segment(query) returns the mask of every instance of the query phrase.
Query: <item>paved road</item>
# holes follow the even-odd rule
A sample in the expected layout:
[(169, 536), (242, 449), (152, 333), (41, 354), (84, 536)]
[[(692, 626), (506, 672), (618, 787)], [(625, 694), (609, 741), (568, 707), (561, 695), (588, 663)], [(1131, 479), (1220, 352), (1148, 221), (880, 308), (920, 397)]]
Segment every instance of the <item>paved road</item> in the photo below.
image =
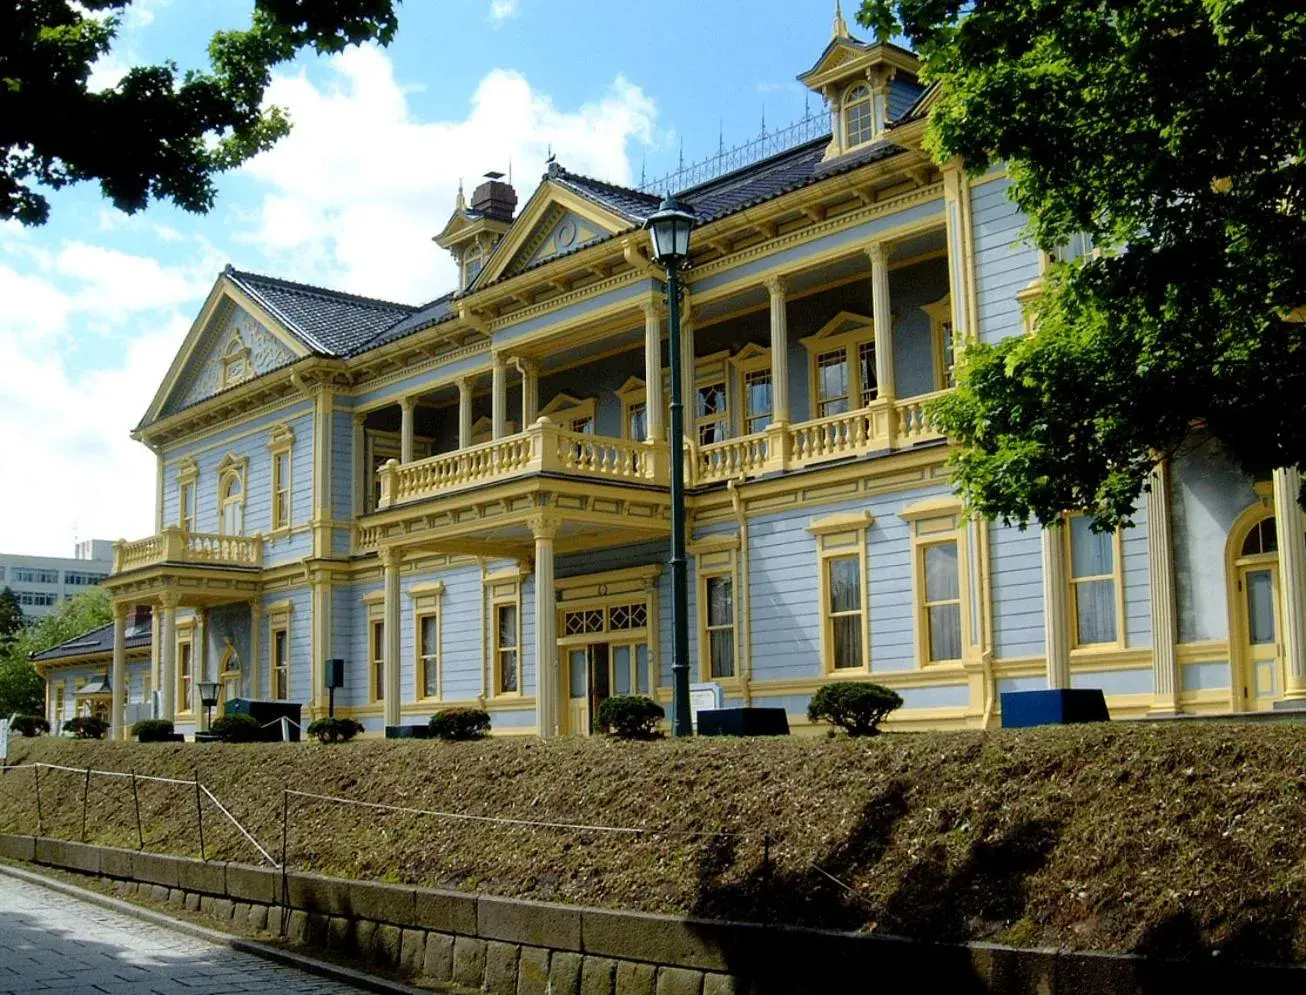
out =
[(0, 995), (25, 995), (30, 992), (99, 993), (106, 995), (221, 995), (228, 993), (257, 993), (347, 995), (361, 989), (309, 975), (300, 971), (157, 926), (0, 874)]

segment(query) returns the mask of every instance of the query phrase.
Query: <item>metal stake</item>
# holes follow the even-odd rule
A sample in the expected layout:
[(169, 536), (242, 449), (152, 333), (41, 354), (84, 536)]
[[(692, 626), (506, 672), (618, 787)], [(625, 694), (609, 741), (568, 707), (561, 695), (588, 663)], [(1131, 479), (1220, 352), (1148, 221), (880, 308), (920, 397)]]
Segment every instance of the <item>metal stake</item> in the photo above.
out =
[(138, 849), (144, 850), (144, 840), (138, 790), (138, 782), (134, 770), (131, 773), (131, 783), (135, 815), (136, 824), (138, 835)]
[(85, 773), (81, 830), (81, 841), (85, 844), (87, 836), (87, 815), (89, 796), (89, 787), (91, 775), (91, 770), (88, 765)]
[(202, 860), (207, 860), (205, 849), (202, 815), (201, 787), (197, 768), (195, 771), (195, 793), (199, 842)]
[[(281, 902), (283, 910), (288, 907), (287, 863), (288, 859), (288, 826), (289, 790), (283, 788), (282, 835), (281, 860)], [(282, 924), (284, 929), (287, 917), (283, 913)]]
[(37, 812), (37, 835), (43, 836), (44, 834), (39, 775), (40, 763), (33, 766)]

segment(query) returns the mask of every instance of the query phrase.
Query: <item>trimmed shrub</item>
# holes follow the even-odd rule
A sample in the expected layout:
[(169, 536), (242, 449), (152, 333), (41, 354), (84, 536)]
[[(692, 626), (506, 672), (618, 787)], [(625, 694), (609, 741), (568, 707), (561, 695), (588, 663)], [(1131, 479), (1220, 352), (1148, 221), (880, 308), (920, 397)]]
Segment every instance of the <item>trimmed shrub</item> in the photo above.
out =
[(348, 742), (363, 731), (363, 725), (352, 718), (339, 718), (327, 717), (314, 720), (307, 728), (307, 734), (316, 737), (322, 744), (330, 744)]
[(879, 733), (878, 726), (888, 714), (903, 705), (903, 700), (896, 692), (877, 684), (866, 682), (840, 682), (825, 685), (818, 690), (809, 703), (807, 714), (810, 721), (824, 720), (842, 728), (851, 736), (872, 736)]
[(19, 715), (14, 717), (11, 725), (11, 729), (23, 736), (29, 738), (38, 736), (50, 731), (50, 723), (43, 716), (35, 715)]
[(170, 742), (175, 732), (174, 721), (167, 719), (143, 719), (134, 723), (131, 729), (131, 734), (141, 743)]
[(432, 734), (435, 738), (448, 741), (462, 741), (483, 739), (491, 727), (490, 715), (485, 710), (474, 708), (452, 708), (440, 711), (430, 719), (429, 726)]
[(63, 731), (72, 733), (75, 738), (82, 739), (103, 739), (108, 732), (109, 724), (105, 719), (94, 715), (74, 717), (64, 722)]
[(227, 743), (247, 743), (261, 741), (265, 736), (256, 718), (246, 714), (229, 714), (218, 717), (211, 722), (209, 732)]
[(665, 714), (663, 707), (651, 698), (634, 695), (615, 695), (603, 701), (598, 711), (597, 722), (603, 732), (616, 738), (634, 740), (648, 740), (660, 738), (661, 734), (657, 729), (658, 724)]

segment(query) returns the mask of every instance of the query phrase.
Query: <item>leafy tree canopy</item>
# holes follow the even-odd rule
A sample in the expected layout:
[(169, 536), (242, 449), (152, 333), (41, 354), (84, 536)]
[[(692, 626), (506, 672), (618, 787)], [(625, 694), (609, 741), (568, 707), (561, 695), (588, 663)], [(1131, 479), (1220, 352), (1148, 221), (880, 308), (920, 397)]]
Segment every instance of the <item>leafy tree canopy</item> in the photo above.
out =
[(396, 0), (256, 0), (249, 28), (215, 33), (208, 47), (210, 70), (180, 72), (174, 63), (133, 68), (113, 87), (93, 93), (86, 86), (93, 63), (110, 50), (129, 0), (0, 0), (0, 169), (0, 222), (12, 217), (29, 226), (46, 222), (50, 206), (37, 187), (59, 188), (76, 181), (95, 180), (115, 206), (129, 213), (143, 209), (152, 198), (168, 199), (188, 211), (204, 213), (213, 205), (216, 176), (274, 144), (291, 126), (281, 109), (261, 106), (272, 66), (288, 61), (306, 46), (325, 54), (373, 39), (387, 45), (397, 31)]
[(41, 714), (44, 710), (44, 681), (29, 660), (29, 655), (52, 647), (112, 621), (112, 608), (105, 592), (94, 586), (57, 605), (53, 611), (25, 627), (0, 654), (0, 718), (16, 712), (22, 714)]
[(0, 653), (4, 650), (23, 627), (25, 621), (18, 598), (7, 585), (0, 592)]
[(927, 147), (940, 162), (961, 156), (973, 172), (1005, 162), (1014, 200), (1029, 218), (1028, 237), (1051, 254), (1083, 232), (1100, 251), (1050, 266), (1032, 309), (1036, 333), (966, 349), (956, 392), (933, 407), (935, 422), (960, 444), (951, 464), (961, 493), (976, 512), (1010, 522), (1053, 522), (1063, 510), (1084, 509), (1102, 529), (1128, 521), (1157, 459), (1175, 454), (1201, 425), (1252, 475), (1306, 463), (1306, 102), (1306, 10), (1299, 0), (864, 0), (857, 18), (881, 37), (903, 36), (925, 59), (927, 78), (941, 85), (927, 131)]

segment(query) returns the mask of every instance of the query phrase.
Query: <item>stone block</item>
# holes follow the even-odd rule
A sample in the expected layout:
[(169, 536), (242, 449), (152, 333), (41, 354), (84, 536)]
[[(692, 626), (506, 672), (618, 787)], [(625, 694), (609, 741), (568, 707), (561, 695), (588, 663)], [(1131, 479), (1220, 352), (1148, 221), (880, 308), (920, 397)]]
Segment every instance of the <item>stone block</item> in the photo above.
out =
[(243, 925), (247, 921), (250, 907), (249, 903), (239, 902), (233, 902), (233, 906), (231, 918), (233, 922), (237, 922)]
[(0, 834), (0, 856), (16, 860), (31, 862), (35, 861), (36, 854), (35, 837), (25, 836), (10, 834)]
[(215, 896), (226, 896), (225, 875), (225, 864), (217, 861), (204, 861), (192, 858), (178, 857), (178, 885), (188, 891), (193, 891)]
[(479, 989), (483, 982), (485, 970), (485, 941), (463, 936), (457, 936), (454, 943), (453, 972), (453, 982), (464, 987)]
[[(1214, 989), (1221, 986), (1206, 972), (1205, 966), (1187, 965), (1200, 976), (1185, 980), (1181, 976), (1183, 969), (1174, 965), (1152, 962), (1125, 954), (1106, 954), (1059, 952), (1055, 958), (1056, 969), (1055, 988), (1043, 989), (1078, 995), (1132, 995), (1161, 990), (1200, 990), (1210, 983)], [(1038, 956), (1046, 951), (1028, 951), (1039, 968), (1045, 967)], [(1037, 980), (1044, 981), (1046, 975), (1040, 969)], [(1271, 990), (1272, 984), (1260, 990)]]
[(201, 902), (201, 896), (194, 893), (185, 892), (184, 895), (184, 907), (187, 911), (196, 912), (200, 910)]
[(354, 925), (354, 947), (363, 958), (371, 958), (377, 924), (370, 920), (355, 920)]
[(515, 995), (517, 981), (518, 959), (518, 947), (514, 944), (491, 940), (486, 942), (484, 989), (492, 995)]
[(176, 908), (184, 908), (187, 893), (182, 889), (179, 888), (169, 889), (168, 902), (169, 905)]
[(704, 974), (703, 983), (703, 995), (744, 995), (744, 988), (733, 975), (709, 972)]
[(415, 889), (415, 899), (413, 924), (424, 929), (467, 936), (476, 936), (478, 920), (477, 911), (477, 900), (474, 896), (430, 889)]
[(615, 974), (616, 962), (609, 958), (590, 956), (584, 956), (582, 965), (580, 983), (580, 995), (613, 995), (615, 984)]
[(664, 966), (658, 969), (656, 995), (701, 995), (703, 987), (704, 972), (691, 969)]
[[(135, 895), (135, 882), (117, 881), (115, 884), (115, 889), (119, 897), (126, 898), (130, 895)], [(131, 890), (129, 891), (129, 885)]]
[(356, 917), (402, 926), (415, 924), (415, 889), (394, 885), (360, 881), (346, 883), (348, 887), (345, 896), (352, 914)]
[(134, 851), (117, 848), (102, 848), (100, 856), (100, 872), (105, 876), (116, 879), (129, 879), (133, 877), (133, 859), (135, 855)]
[(268, 931), (268, 913), (269, 909), (267, 905), (259, 904), (249, 904), (246, 920), (246, 924), (250, 929), (262, 932)]
[(493, 897), (482, 897), (477, 900), (477, 936), (523, 945), (541, 946), (556, 950), (581, 951), (582, 911), (577, 907)]
[(101, 874), (100, 848), (86, 844), (43, 838), (38, 838), (35, 842), (35, 862), (88, 874), (97, 875)]
[(579, 995), (583, 961), (582, 955), (568, 952), (554, 952), (550, 958), (549, 969), (549, 985), (551, 995)]
[(446, 983), (452, 980), (453, 968), (454, 936), (436, 932), (427, 932), (426, 937), (422, 974), (432, 981)]
[(519, 952), (516, 995), (549, 995), (549, 972), (550, 950), (541, 947), (523, 946)]
[(616, 968), (614, 989), (616, 995), (655, 995), (657, 968), (653, 965), (627, 961), (619, 961)]
[(299, 945), (306, 944), (308, 937), (308, 914), (301, 910), (296, 909), (290, 912), (287, 922), (285, 935), (290, 942)]
[(285, 876), (289, 907), (309, 912), (347, 916), (354, 916), (348, 894), (350, 882), (307, 873), (291, 872)]
[(372, 959), (377, 963), (390, 967), (395, 967), (400, 963), (402, 934), (400, 927), (387, 923), (380, 923), (376, 925), (372, 948)]
[[(968, 974), (973, 979), (979, 979), (987, 991), (1031, 992), (1054, 992), (1058, 974), (1057, 955), (1055, 951), (1031, 949), (1023, 950), (994, 945), (975, 944), (968, 947), (940, 948), (937, 956), (931, 956), (931, 969), (936, 979), (945, 983)], [(1079, 992), (1079, 987), (1061, 990)]]
[(420, 930), (404, 929), (401, 936), (399, 964), (400, 968), (407, 976), (414, 977), (421, 973), (425, 954), (425, 932)]
[(133, 853), (132, 868), (132, 876), (139, 881), (171, 887), (179, 887), (179, 858), (161, 854), (142, 852)]
[(228, 921), (232, 918), (234, 908), (234, 904), (231, 900), (224, 898), (215, 898), (212, 903), (210, 914), (219, 920)]
[(727, 924), (718, 924), (650, 914), (584, 908), (582, 915), (583, 951), (588, 954), (721, 972), (730, 970), (719, 937), (722, 932), (732, 928)]
[(167, 903), (170, 892), (170, 889), (162, 885), (151, 885), (148, 897), (153, 901), (160, 903)]
[(226, 895), (232, 899), (265, 904), (276, 904), (280, 899), (281, 874), (277, 869), (237, 864), (227, 864), (225, 874)]
[(343, 951), (352, 951), (356, 949), (357, 943), (355, 932), (355, 921), (347, 918), (332, 916), (329, 920), (327, 930), (326, 945), (328, 949)]
[(280, 906), (272, 906), (268, 908), (267, 917), (267, 928), (269, 933), (279, 936), (283, 935), (286, 917), (284, 908)]

